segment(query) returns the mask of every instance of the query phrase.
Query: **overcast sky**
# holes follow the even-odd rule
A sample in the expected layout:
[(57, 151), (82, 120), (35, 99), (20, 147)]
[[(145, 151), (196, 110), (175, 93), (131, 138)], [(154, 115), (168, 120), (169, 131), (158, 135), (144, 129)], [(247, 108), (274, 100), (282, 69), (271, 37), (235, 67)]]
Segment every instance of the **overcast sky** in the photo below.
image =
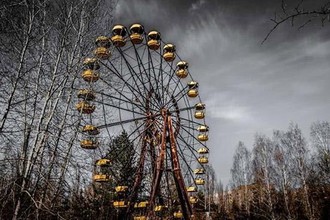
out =
[[(119, 0), (116, 10), (115, 22), (128, 26), (133, 23), (142, 23), (147, 30), (155, 29), (160, 31), (164, 41), (174, 43), (177, 47), (177, 53), (189, 63), (190, 72), (200, 85), (200, 95), (207, 108), (207, 121), (211, 129), (209, 145), (212, 152), (210, 158), (218, 178), (225, 183), (229, 181), (233, 154), (239, 141), (243, 141), (251, 150), (253, 145), (254, 135), (260, 133), (270, 136), (274, 130), (287, 130), (290, 121), (297, 122), (308, 139), (310, 123), (320, 120), (330, 120), (330, 52), (329, 27), (322, 28), (319, 22), (313, 23), (298, 31), (297, 26), (291, 27), (288, 23), (282, 26), (261, 46), (261, 42), (273, 25), (270, 19), (274, 17), (275, 12), (280, 10), (280, 0), (233, 0)], [(314, 4), (323, 0), (312, 1)]]

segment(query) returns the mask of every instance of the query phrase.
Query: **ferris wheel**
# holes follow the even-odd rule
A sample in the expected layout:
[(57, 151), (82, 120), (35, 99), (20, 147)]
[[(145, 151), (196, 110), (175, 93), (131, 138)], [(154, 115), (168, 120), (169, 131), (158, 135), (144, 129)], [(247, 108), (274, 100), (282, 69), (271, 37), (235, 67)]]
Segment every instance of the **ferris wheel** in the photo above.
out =
[[(147, 32), (141, 24), (134, 24), (127, 28), (122, 25), (115, 25), (112, 30), (112, 37), (101, 36), (96, 39), (96, 45), (93, 58), (85, 58), (82, 76), (85, 87), (80, 89), (78, 93), (79, 101), (75, 108), (81, 113), (83, 120), (82, 131), (84, 136), (80, 143), (83, 149), (96, 149), (101, 145), (103, 140), (125, 131), (132, 144), (129, 146), (135, 157), (134, 163), (135, 169), (130, 186), (119, 183), (113, 188), (118, 195), (112, 203), (113, 207), (122, 211), (127, 216), (135, 220), (154, 219), (165, 216), (175, 219), (193, 219), (195, 206), (198, 201), (197, 192), (205, 189), (205, 175), (208, 159), (209, 149), (206, 144), (208, 137), (209, 128), (205, 122), (205, 106), (199, 97), (198, 82), (193, 79), (189, 71), (188, 63), (180, 58), (176, 51), (175, 45), (164, 42), (159, 32), (154, 30)], [(94, 164), (99, 168), (93, 178), (95, 182), (105, 183), (113, 181), (116, 175), (106, 174), (102, 171), (104, 167), (111, 169), (112, 163), (111, 159), (101, 158)]]

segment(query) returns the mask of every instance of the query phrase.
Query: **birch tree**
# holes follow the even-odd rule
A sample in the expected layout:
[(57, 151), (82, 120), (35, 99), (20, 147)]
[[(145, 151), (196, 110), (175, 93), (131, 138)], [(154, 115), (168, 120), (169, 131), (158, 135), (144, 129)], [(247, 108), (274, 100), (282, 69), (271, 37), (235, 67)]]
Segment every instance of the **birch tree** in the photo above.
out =
[(0, 9), (2, 17), (0, 27), (4, 30), (0, 34), (1, 59), (0, 68), (1, 83), (0, 104), (0, 125), (1, 165), (5, 168), (1, 189), (4, 193), (1, 199), (2, 207), (12, 207), (1, 211), (1, 216), (6, 216), (5, 219), (18, 219), (24, 214), (25, 218), (44, 219), (48, 216), (56, 216), (63, 219), (63, 213), (53, 212), (71, 190), (71, 184), (75, 185), (75, 176), (69, 172), (69, 166), (80, 167), (77, 163), (76, 157), (73, 157), (73, 151), (78, 147), (74, 144), (78, 132), (75, 128), (78, 124), (78, 115), (74, 110), (74, 100), (76, 93), (77, 76), (80, 75), (82, 58), (91, 51), (93, 39), (109, 25), (101, 26), (100, 18), (107, 20), (112, 19), (109, 13), (114, 7), (114, 1), (87, 1), (83, 0), (55, 1), (31, 0), (33, 1), (4, 1)]
[(330, 123), (325, 121), (323, 122), (317, 122), (312, 124), (311, 129), (311, 136), (312, 146), (315, 150), (316, 163), (315, 164), (318, 175), (322, 184), (330, 184)]
[(311, 129), (311, 146), (313, 150), (313, 154), (312, 167), (309, 179), (309, 183), (311, 195), (313, 199), (313, 208), (315, 214), (317, 218), (322, 219), (326, 219), (330, 217), (330, 212), (329, 214), (330, 206), (330, 197), (329, 199), (330, 189), (329, 185), (330, 183), (330, 123), (326, 121), (312, 123)]
[(237, 195), (238, 205), (243, 210), (249, 215), (249, 205), (250, 207), (249, 200), (250, 200), (249, 195), (248, 184), (249, 186), (252, 182), (251, 173), (252, 175), (251, 168), (251, 153), (246, 147), (243, 142), (239, 142), (239, 143), (236, 149), (233, 159), (233, 163), (231, 171), (233, 188), (238, 190), (237, 191)]
[[(291, 210), (295, 207), (302, 206), (303, 212), (309, 219), (314, 219), (314, 213), (313, 215), (307, 182), (309, 166), (308, 150), (306, 142), (302, 135), (301, 131), (296, 124), (291, 123), (287, 132), (282, 132), (278, 131), (274, 132), (274, 140), (276, 144), (274, 155), (274, 160), (277, 167), (276, 171), (277, 177), (277, 185), (283, 194), (286, 213), (289, 219), (295, 218), (294, 214), (302, 214)], [(300, 189), (301, 193), (294, 189)]]
[[(281, 141), (285, 134), (284, 132), (280, 131), (274, 131), (273, 137), (274, 143), (274, 152), (273, 157), (275, 166), (274, 172), (275, 178), (274, 184), (276, 188), (280, 193), (283, 200), (284, 212), (282, 217), (287, 216), (287, 219), (289, 220), (293, 219), (291, 207), (292, 202), (292, 198), (290, 194), (291, 193), (292, 179), (292, 170), (290, 166), (290, 157), (288, 149), (285, 147)], [(281, 203), (281, 200), (277, 201)]]
[(273, 142), (268, 138), (263, 135), (255, 135), (255, 142), (253, 150), (253, 157), (252, 164), (253, 168), (252, 168), (254, 175), (254, 182), (257, 183), (258, 188), (259, 202), (256, 206), (253, 206), (253, 209), (260, 215), (264, 218), (273, 220), (277, 218), (275, 218), (275, 206), (274, 195), (275, 195), (273, 183), (273, 169), (274, 163), (272, 159), (273, 151), (274, 151)]

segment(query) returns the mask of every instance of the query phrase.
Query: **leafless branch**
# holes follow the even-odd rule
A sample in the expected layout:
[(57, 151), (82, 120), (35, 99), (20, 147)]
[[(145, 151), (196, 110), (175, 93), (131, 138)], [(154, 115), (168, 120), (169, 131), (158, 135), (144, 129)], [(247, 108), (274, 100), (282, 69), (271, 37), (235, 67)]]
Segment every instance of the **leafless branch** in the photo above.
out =
[(303, 24), (298, 27), (298, 31), (299, 30), (304, 27), (308, 24), (312, 22), (314, 19), (319, 18), (321, 21), (322, 26), (324, 26), (324, 24), (327, 18), (329, 21), (330, 11), (330, 7), (329, 9), (330, 2), (328, 2), (322, 6), (318, 9), (314, 10), (310, 10), (303, 8), (303, 6), (304, 0), (302, 0), (293, 8), (292, 13), (289, 13), (285, 0), (281, 0), (281, 7), (284, 17), (278, 17), (276, 13), (274, 17), (275, 18), (271, 19), (270, 19), (274, 24), (274, 25), (268, 32), (262, 41), (261, 44), (263, 44), (278, 27), (284, 23), (288, 21), (290, 21), (291, 25), (294, 26), (295, 22), (295, 20), (299, 17), (307, 17), (307, 19)]

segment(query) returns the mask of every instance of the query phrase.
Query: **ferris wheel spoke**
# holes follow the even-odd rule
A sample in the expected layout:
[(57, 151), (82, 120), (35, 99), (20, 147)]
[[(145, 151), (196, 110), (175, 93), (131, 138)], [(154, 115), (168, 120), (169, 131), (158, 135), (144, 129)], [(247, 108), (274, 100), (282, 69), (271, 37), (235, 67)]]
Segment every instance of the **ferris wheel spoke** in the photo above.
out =
[[(170, 84), (173, 79), (173, 76), (175, 76), (175, 69), (173, 67), (173, 63), (172, 61), (170, 68), (170, 70), (168, 74), (169, 79), (168, 79), (167, 83), (166, 88), (169, 88)], [(181, 81), (179, 80), (175, 80), (178, 82), (177, 83)], [(175, 92), (174, 90), (173, 92)]]
[[(103, 119), (105, 124), (107, 124), (107, 118), (109, 117), (106, 117), (106, 112), (105, 107), (106, 106), (102, 105), (103, 112), (102, 116), (103, 114)], [(107, 126), (106, 129), (106, 130), (109, 137), (111, 136), (110, 132)], [(101, 93), (101, 97), (103, 103), (104, 101), (104, 97)]]
[(194, 124), (197, 126), (201, 126), (205, 124), (198, 122), (197, 122), (193, 120), (188, 119), (181, 117), (181, 120), (183, 120), (189, 123)]
[[(178, 151), (178, 153), (180, 157), (186, 166), (186, 170), (187, 170), (189, 171), (185, 173), (190, 175), (188, 176), (192, 179), (194, 179), (194, 174), (192, 169), (190, 168), (192, 164), (189, 164), (186, 158), (189, 158), (197, 161), (198, 159), (197, 157), (191, 158), (190, 155), (186, 154), (185, 155), (182, 151)], [(194, 153), (193, 155), (195, 155)]]
[[(136, 60), (132, 58), (136, 63), (137, 61), (137, 67), (139, 68), (139, 72), (137, 73), (134, 69), (130, 63), (127, 59), (126, 56), (128, 56), (128, 55), (124, 53), (119, 49), (118, 48), (119, 53), (121, 53), (126, 65), (127, 66), (129, 71), (136, 86), (139, 90), (141, 95), (143, 94), (147, 95), (148, 93), (148, 98), (146, 99), (150, 99), (150, 95), (149, 94), (153, 92), (153, 89), (151, 88), (148, 89), (145, 84), (146, 84), (143, 79), (143, 74), (145, 74), (147, 73), (142, 62), (140, 59), (139, 55), (136, 51)], [(154, 106), (153, 107), (158, 108), (160, 107), (154, 104), (158, 102), (154, 102), (155, 100), (151, 102), (149, 101), (147, 102)], [(144, 93), (141, 92), (139, 88), (141, 87), (138, 85), (142, 85), (144, 90)], [(152, 95), (151, 97), (153, 99), (154, 99)], [(147, 77), (148, 79), (150, 78), (148, 77)], [(140, 67), (142, 66), (143, 68)]]
[[(158, 71), (156, 71), (153, 57), (150, 50), (148, 50), (148, 55), (149, 61), (151, 64), (153, 70), (156, 86), (157, 84), (157, 90), (158, 94), (161, 94), (161, 97), (165, 98), (164, 88), (165, 90), (164, 86), (163, 81), (164, 83), (163, 76), (163, 70), (162, 72), (163, 66), (163, 59), (161, 54), (157, 51), (153, 51), (153, 53), (155, 53), (159, 59), (159, 64), (157, 65), (158, 69)], [(161, 105), (164, 106), (164, 100), (162, 100)], [(158, 74), (155, 73), (158, 72)]]
[[(165, 106), (169, 106), (166, 108), (170, 108), (169, 109), (173, 107), (176, 104), (174, 103), (171, 101), (174, 100), (175, 100), (176, 103), (180, 101), (180, 100), (186, 96), (185, 90), (187, 89), (185, 88), (184, 87), (181, 91), (176, 94), (174, 95), (176, 96), (171, 97), (171, 99), (167, 101), (164, 105)], [(170, 104), (171, 102), (172, 102), (172, 104)]]
[[(146, 110), (145, 109), (144, 106), (140, 105), (139, 105), (133, 100), (127, 97), (121, 90), (117, 89), (116, 92), (121, 96), (119, 97), (124, 97), (125, 99), (120, 98), (112, 95), (100, 92), (99, 93), (112, 99), (113, 99), (133, 105), (141, 110), (142, 112)], [(102, 80), (104, 83), (110, 86), (112, 86), (106, 81)], [(138, 100), (138, 96), (134, 97)]]
[[(189, 106), (191, 107), (187, 107), (178, 109), (180, 113), (181, 112), (190, 110), (195, 109), (195, 106)], [(172, 111), (169, 112), (172, 113), (177, 112), (174, 110)]]
[(101, 96), (105, 96), (112, 99), (117, 100), (124, 103), (133, 105), (139, 109), (139, 110), (144, 111), (145, 109), (144, 110), (143, 106), (136, 104), (137, 103), (133, 101), (135, 100), (130, 99), (122, 93), (117, 90), (117, 91), (120, 95), (121, 96), (125, 98), (126, 99), (122, 99), (118, 97), (110, 95), (105, 93), (99, 92), (99, 94), (103, 95)]
[(122, 107), (121, 107), (118, 105), (107, 103), (103, 103), (99, 101), (93, 101), (96, 103), (103, 104), (103, 105), (112, 107), (116, 108), (120, 110), (122, 110), (136, 114), (141, 115), (146, 115), (140, 112), (133, 111), (133, 110)]
[(175, 94), (176, 91), (180, 84), (183, 88), (185, 86), (182, 86), (182, 82), (179, 80), (177, 81), (176, 82), (175, 86), (173, 90), (173, 94)]
[[(140, 56), (143, 61), (144, 55), (145, 57), (146, 52), (148, 49), (148, 47), (144, 46), (143, 49), (142, 55)], [(143, 46), (137, 47), (136, 48), (134, 44), (135, 49), (139, 49), (141, 47)]]
[(156, 72), (155, 67), (153, 63), (153, 59), (150, 57), (152, 57), (150, 51), (149, 47), (148, 49), (148, 64), (149, 76), (152, 76), (150, 72), (150, 70), (152, 70), (154, 81), (156, 85), (157, 90), (156, 88), (157, 95), (159, 92), (159, 80), (156, 76)]
[[(134, 118), (126, 120), (125, 120), (114, 122), (111, 123), (98, 126), (99, 129), (102, 129), (103, 128), (117, 126), (123, 124), (134, 122), (142, 120), (145, 120), (151, 117), (149, 116), (143, 116), (145, 117)], [(139, 127), (133, 132), (137, 131), (137, 129), (141, 128), (141, 126), (144, 124), (141, 124), (140, 127)], [(160, 115), (160, 114), (153, 116), (156, 117)]]
[[(134, 50), (138, 61), (137, 64), (138, 62), (139, 72), (141, 73), (148, 74), (148, 72), (144, 65), (142, 60), (135, 46), (134, 45)], [(152, 82), (151, 84), (151, 80), (150, 77), (147, 77), (148, 82), (149, 86), (150, 87), (148, 91), (150, 92), (154, 92), (155, 91), (155, 87), (154, 89)], [(150, 98), (152, 98), (154, 102), (151, 103), (155, 103), (157, 104), (156, 108), (159, 108), (160, 106), (158, 102), (160, 101), (156, 99), (157, 98), (153, 96)], [(143, 81), (142, 79), (141, 81)], [(149, 66), (149, 63), (148, 64)]]
[[(198, 161), (198, 157), (196, 156), (197, 150), (190, 146), (190, 144), (186, 142), (185, 138), (180, 135), (178, 138), (178, 140), (182, 141), (187, 148), (191, 153), (193, 160), (196, 161), (196, 166), (197, 164), (201, 165)], [(182, 150), (181, 152), (181, 158), (186, 158), (186, 156), (183, 156), (186, 154), (183, 154)]]
[[(146, 88), (145, 84), (141, 78), (140, 78), (138, 73), (136, 72), (127, 59), (126, 56), (130, 56), (128, 54), (124, 53), (123, 52), (120, 48), (117, 48), (117, 50), (121, 55), (125, 62), (126, 66), (127, 66), (129, 71), (132, 76), (132, 78), (134, 82), (138, 89), (139, 89), (139, 86), (140, 85), (142, 85), (144, 89), (144, 91), (146, 94), (148, 90), (149, 92), (148, 88)], [(143, 94), (140, 90), (139, 91), (139, 94)], [(136, 80), (137, 77), (138, 81), (139, 79), (139, 83)], [(139, 61), (138, 64), (138, 65), (140, 69)], [(135, 60), (136, 59), (130, 58), (133, 60)], [(135, 75), (136, 77), (135, 79)]]
[(130, 138), (131, 137), (136, 133), (139, 133), (139, 135), (135, 135), (137, 136), (132, 139), (133, 143), (136, 139), (140, 138), (140, 139), (144, 138), (144, 135), (140, 135), (143, 134), (145, 131), (146, 130), (148, 129), (146, 127), (145, 129), (141, 131), (140, 128), (142, 128), (142, 127), (146, 125), (142, 123), (141, 123), (138, 127), (131, 132), (130, 133), (128, 137)]
[[(161, 81), (160, 80), (162, 87), (161, 85), (162, 93), (162, 97), (165, 97), (165, 90), (166, 88), (164, 86), (164, 78), (162, 65), (163, 63), (163, 59), (161, 59), (160, 66), (158, 73), (160, 75)], [(162, 103), (163, 105), (164, 107), (164, 103)], [(165, 102), (165, 100), (162, 101)]]
[[(123, 83), (132, 93), (138, 95), (139, 93), (140, 97), (144, 98), (143, 102), (144, 101), (146, 101), (146, 98), (141, 94), (143, 94), (140, 90), (136, 90), (136, 88), (132, 85), (127, 82), (128, 81), (124, 79), (117, 69), (112, 63), (113, 62), (109, 62), (112, 67), (115, 70), (113, 70), (106, 65), (105, 65), (102, 63), (107, 69), (118, 77)], [(134, 80), (134, 77), (133, 78)]]

